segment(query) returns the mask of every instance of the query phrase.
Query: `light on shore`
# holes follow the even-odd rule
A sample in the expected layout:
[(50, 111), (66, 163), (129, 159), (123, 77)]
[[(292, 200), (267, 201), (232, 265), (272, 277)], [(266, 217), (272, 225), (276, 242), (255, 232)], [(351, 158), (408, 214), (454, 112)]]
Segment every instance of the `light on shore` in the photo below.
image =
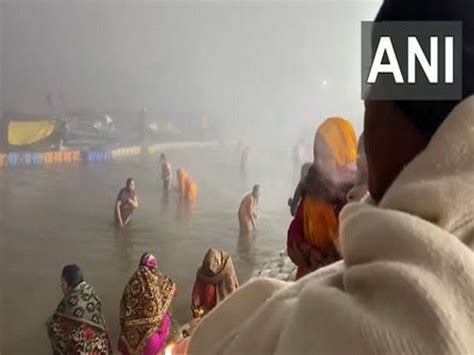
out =
[(176, 344), (172, 343), (170, 344), (165, 348), (164, 355), (173, 355), (173, 348), (176, 346), (174, 345)]

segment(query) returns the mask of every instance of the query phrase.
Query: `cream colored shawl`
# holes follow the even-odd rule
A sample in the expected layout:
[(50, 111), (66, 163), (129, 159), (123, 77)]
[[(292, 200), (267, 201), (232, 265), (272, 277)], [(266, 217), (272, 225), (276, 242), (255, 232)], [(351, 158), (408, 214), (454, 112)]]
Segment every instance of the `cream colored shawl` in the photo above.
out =
[(470, 97), (458, 106), (438, 131), (427, 148), (405, 168), (386, 194), (378, 207), (365, 203), (348, 204), (342, 212), (340, 232), (345, 260), (345, 269), (338, 265), (310, 274), (294, 284), (267, 279), (253, 280), (231, 296), (204, 319), (192, 337), (188, 353), (192, 355), (256, 354), (297, 355), (314, 354), (450, 354), (457, 355), (472, 354), (474, 350), (474, 254), (472, 249), (474, 236), (474, 97)]

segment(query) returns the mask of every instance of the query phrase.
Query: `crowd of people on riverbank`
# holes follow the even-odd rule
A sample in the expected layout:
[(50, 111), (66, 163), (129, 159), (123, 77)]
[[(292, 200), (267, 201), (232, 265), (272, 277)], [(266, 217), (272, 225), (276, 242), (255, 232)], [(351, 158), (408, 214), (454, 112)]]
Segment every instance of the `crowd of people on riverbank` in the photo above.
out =
[[(355, 162), (357, 142), (354, 129), (348, 120), (337, 116), (326, 120), (317, 130), (314, 146), (314, 161), (308, 169), (306, 164), (292, 201), (290, 211), (295, 217), (288, 230), (288, 254), (298, 267), (297, 278), (341, 258), (337, 244), (338, 213), (345, 203), (347, 193), (354, 184), (357, 171)], [(169, 340), (171, 325), (171, 305), (177, 289), (176, 284), (168, 277), (159, 272), (157, 258), (146, 252), (140, 259), (138, 268), (125, 287), (120, 308), (120, 320), (121, 332), (118, 348), (123, 355), (140, 354), (157, 354)], [(63, 268), (61, 278), (64, 297), (48, 325), (48, 331), (54, 351), (66, 354), (81, 350), (87, 353), (109, 354), (112, 350), (101, 308), (101, 301), (92, 288), (84, 279), (78, 265), (69, 265)], [(195, 325), (221, 302), (240, 287), (231, 257), (226, 252), (210, 248), (204, 257), (202, 265), (198, 270), (190, 302)], [(117, 227), (122, 228), (130, 222), (134, 211), (139, 206), (133, 178), (128, 178), (125, 186), (118, 194), (115, 212)], [(260, 194), (260, 185), (255, 185), (250, 193), (244, 196), (238, 210), (238, 220), (241, 233), (248, 233), (256, 229), (257, 207)], [(178, 168), (176, 189), (179, 197), (190, 202), (196, 198), (194, 183), (185, 171)], [(171, 185), (171, 164), (162, 153), (160, 158), (163, 193), (167, 193)]]
[[(124, 355), (157, 355), (169, 341), (180, 340), (182, 335), (172, 331), (172, 303), (177, 291), (177, 285), (172, 279), (159, 271), (156, 256), (145, 252), (140, 259), (137, 270), (133, 274), (124, 289), (120, 305), (120, 335), (118, 345), (119, 352)], [(51, 318), (46, 322), (47, 330), (54, 354), (91, 354), (98, 355), (113, 354), (114, 347), (111, 343), (106, 322), (102, 312), (102, 303), (92, 286), (86, 281), (79, 266), (72, 264), (64, 267), (61, 273), (61, 286), (64, 296)], [(240, 286), (236, 275), (231, 257), (226, 252), (210, 248), (203, 259), (202, 266), (198, 268), (191, 298), (191, 308), (194, 319), (201, 319)]]
[[(301, 177), (289, 204), (293, 219), (288, 229), (287, 251), (289, 256), (298, 268), (296, 279), (341, 259), (341, 251), (338, 239), (339, 212), (347, 202), (349, 195), (354, 195), (351, 199), (355, 201), (366, 193), (352, 193), (355, 186), (366, 186), (367, 169), (361, 139), (358, 146), (354, 128), (348, 120), (341, 117), (332, 117), (325, 120), (316, 130), (313, 153), (313, 162), (302, 164)], [(171, 325), (171, 305), (178, 286), (169, 278), (159, 272), (157, 258), (146, 252), (140, 259), (138, 268), (125, 287), (120, 308), (121, 335), (117, 349), (124, 355), (139, 354), (157, 354), (169, 340)], [(48, 324), (51, 342), (56, 352), (69, 354), (76, 348), (91, 353), (106, 354), (112, 351), (104, 318), (101, 312), (101, 301), (84, 279), (78, 265), (69, 265), (64, 268), (61, 276), (64, 298)], [(226, 252), (210, 248), (204, 257), (202, 265), (198, 270), (190, 301), (194, 326), (220, 303), (240, 287), (231, 257)], [(117, 227), (122, 228), (130, 222), (134, 211), (138, 206), (138, 199), (133, 178), (127, 178), (125, 187), (120, 190), (117, 198), (115, 212)], [(254, 185), (253, 190), (242, 199), (237, 214), (241, 233), (248, 233), (256, 229), (257, 207), (260, 194), (260, 185)], [(195, 183), (183, 169), (178, 169), (176, 190), (179, 197), (190, 203), (197, 197)], [(163, 153), (160, 158), (163, 193), (168, 194), (172, 182), (171, 165)], [(245, 147), (241, 155), (245, 155), (249, 152)]]
[[(409, 3), (402, 0), (385, 0), (375, 21), (464, 20), (463, 55), (463, 96), (459, 101), (365, 101), (364, 134), (358, 139), (350, 121), (342, 117), (330, 117), (317, 127), (314, 137), (313, 161), (302, 165), (300, 181), (288, 203), (293, 218), (288, 228), (286, 244), (288, 255), (297, 267), (296, 281), (288, 282), (263, 278), (253, 280), (240, 287), (230, 256), (223, 251), (209, 249), (197, 274), (191, 297), (191, 310), (198, 324), (189, 337), (167, 350), (173, 354), (221, 355), (227, 354), (471, 354), (474, 347), (474, 141), (474, 8), (469, 2), (450, 3), (422, 0)], [(169, 339), (172, 301), (176, 291), (176, 283), (158, 271), (158, 262), (153, 255), (145, 252), (123, 293), (120, 311), (121, 334), (118, 349), (123, 354), (157, 354), (162, 352)], [(99, 299), (76, 265), (68, 265), (62, 271), (61, 280), (64, 297), (48, 324), (48, 332), (55, 354), (112, 354), (112, 350)], [(119, 226), (126, 224), (138, 203), (133, 181), (129, 179), (117, 198), (116, 211)], [(255, 185), (251, 193), (244, 197), (238, 212), (239, 226), (247, 231), (256, 228), (256, 206), (260, 195), (259, 186)], [(177, 191), (186, 199), (195, 200), (197, 188), (187, 172), (179, 169)], [(163, 187), (168, 190), (171, 180), (171, 165), (162, 158)], [(241, 161), (241, 171), (246, 172), (249, 148), (245, 148)]]

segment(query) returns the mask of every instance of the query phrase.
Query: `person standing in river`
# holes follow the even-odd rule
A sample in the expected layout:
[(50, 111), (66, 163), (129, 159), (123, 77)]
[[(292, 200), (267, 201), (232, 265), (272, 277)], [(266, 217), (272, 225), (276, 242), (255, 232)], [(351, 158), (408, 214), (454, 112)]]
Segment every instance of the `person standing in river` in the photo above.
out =
[(166, 193), (170, 188), (170, 186), (172, 178), (172, 173), (171, 166), (166, 157), (163, 153), (160, 155), (161, 171), (161, 175), (163, 182), (163, 189)]
[(249, 159), (249, 155), (250, 147), (248, 146), (246, 146), (243, 150), (242, 152), (240, 166), (241, 176), (246, 176), (248, 169)]
[(115, 208), (115, 219), (117, 227), (123, 227), (129, 223), (131, 219), (133, 212), (138, 206), (138, 202), (137, 195), (135, 189), (135, 181), (131, 178), (126, 179), (126, 186), (121, 189), (117, 197)]
[(253, 186), (252, 192), (246, 195), (241, 202), (238, 212), (238, 216), (240, 229), (241, 234), (245, 234), (250, 232), (252, 230), (256, 230), (257, 208), (258, 202), (260, 195), (260, 185), (257, 184)]

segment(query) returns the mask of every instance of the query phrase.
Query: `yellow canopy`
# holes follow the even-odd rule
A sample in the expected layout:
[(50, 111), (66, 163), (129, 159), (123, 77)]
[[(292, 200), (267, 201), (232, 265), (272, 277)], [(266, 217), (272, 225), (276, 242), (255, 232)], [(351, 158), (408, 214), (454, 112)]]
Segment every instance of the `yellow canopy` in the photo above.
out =
[(50, 120), (45, 120), (41, 121), (13, 121), (9, 122), (8, 129), (8, 144), (13, 145), (20, 146), (32, 144), (40, 141), (46, 138), (51, 135), (54, 129), (55, 122)]

